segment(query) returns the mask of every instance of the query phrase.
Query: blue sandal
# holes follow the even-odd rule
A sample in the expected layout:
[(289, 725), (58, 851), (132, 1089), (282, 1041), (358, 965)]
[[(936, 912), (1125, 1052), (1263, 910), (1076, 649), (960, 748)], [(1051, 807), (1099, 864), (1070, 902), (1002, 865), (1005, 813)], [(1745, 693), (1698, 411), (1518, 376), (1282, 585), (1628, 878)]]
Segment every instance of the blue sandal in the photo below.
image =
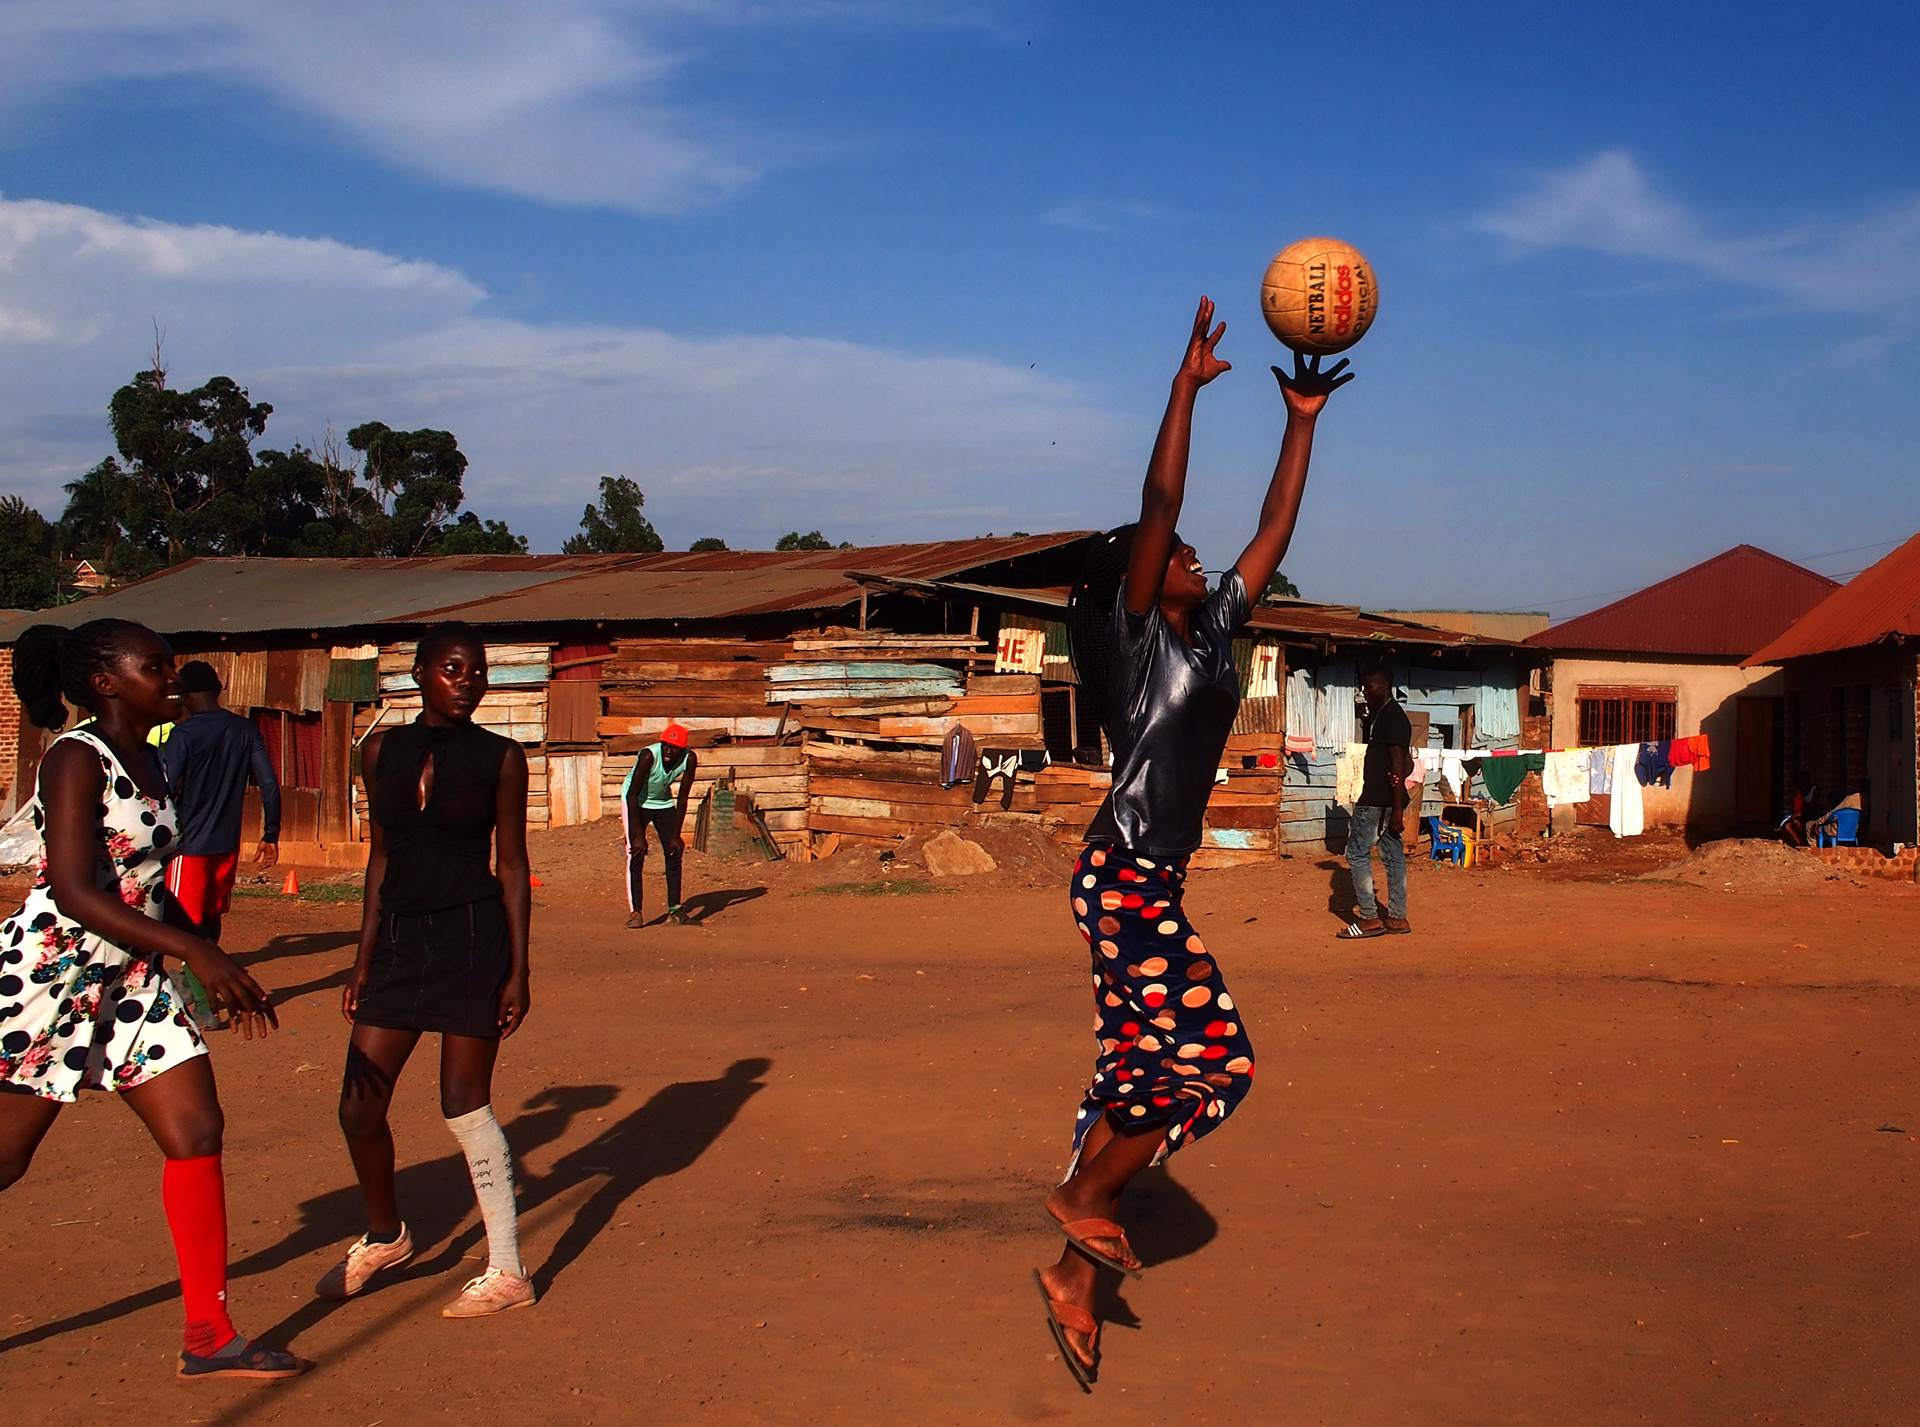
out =
[(250, 1341), (238, 1353), (202, 1356), (183, 1351), (179, 1355), (178, 1377), (184, 1380), (252, 1379), (257, 1380), (279, 1380), (300, 1376), (312, 1368), (313, 1364), (286, 1351)]

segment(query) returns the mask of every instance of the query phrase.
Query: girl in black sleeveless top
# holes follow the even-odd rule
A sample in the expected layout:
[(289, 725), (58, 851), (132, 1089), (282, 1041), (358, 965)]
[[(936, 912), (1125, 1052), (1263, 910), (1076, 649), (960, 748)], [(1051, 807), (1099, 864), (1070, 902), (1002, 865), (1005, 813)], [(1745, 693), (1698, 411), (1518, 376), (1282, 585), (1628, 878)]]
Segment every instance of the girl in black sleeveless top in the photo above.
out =
[(1137, 1172), (1222, 1125), (1252, 1085), (1253, 1048), (1218, 964), (1182, 910), (1188, 860), (1201, 841), (1206, 805), (1241, 696), (1230, 644), (1288, 548), (1303, 495), (1315, 420), (1331, 391), (1351, 378), (1344, 359), (1327, 371), (1297, 355), (1291, 375), (1273, 367), (1288, 411), (1284, 439), (1255, 534), (1234, 567), (1210, 593), (1200, 561), (1175, 531), (1184, 496), (1193, 405), (1199, 389), (1230, 367), (1213, 354), (1225, 324), (1212, 329), (1213, 305), (1203, 297), (1149, 463), (1138, 524), (1117, 530), (1097, 546), (1068, 606), (1071, 651), (1080, 686), (1100, 717), (1113, 753), (1112, 788), (1091, 825), (1068, 893), (1077, 928), (1090, 949), (1099, 1057), (1075, 1119), (1069, 1174), (1044, 1205), (1068, 1240), (1058, 1262), (1036, 1273), (1062, 1360), (1088, 1392), (1097, 1365), (1099, 1325), (1092, 1315), (1096, 1264), (1137, 1275), (1141, 1266), (1117, 1217), (1120, 1194)]
[(510, 1156), (489, 1102), (498, 1041), (516, 1031), (527, 1013), (530, 886), (525, 841), (528, 763), (519, 745), (473, 724), (472, 716), (487, 688), (486, 650), (478, 634), (465, 626), (444, 624), (421, 638), (413, 670), (424, 708), (414, 723), (368, 737), (362, 755), (373, 828), (359, 952), (341, 1006), (352, 1027), (339, 1114), (367, 1208), (368, 1230), (316, 1287), (321, 1297), (351, 1298), (377, 1273), (411, 1259), (414, 1245), (397, 1208), (388, 1111), (396, 1080), (423, 1032), (441, 1034), (440, 1080), (442, 1111), (466, 1155), (489, 1238), (489, 1265), (443, 1312), (448, 1317), (474, 1317), (532, 1304), (535, 1295), (519, 1259)]

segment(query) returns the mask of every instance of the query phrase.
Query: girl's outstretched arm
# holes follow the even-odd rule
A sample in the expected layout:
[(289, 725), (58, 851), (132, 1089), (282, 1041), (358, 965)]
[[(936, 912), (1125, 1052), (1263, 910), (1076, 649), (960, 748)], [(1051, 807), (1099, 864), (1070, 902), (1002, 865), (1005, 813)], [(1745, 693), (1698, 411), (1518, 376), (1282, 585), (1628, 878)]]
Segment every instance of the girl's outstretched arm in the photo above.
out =
[(1181, 367), (1174, 379), (1166, 411), (1155, 442), (1143, 488), (1140, 517), (1132, 546), (1126, 580), (1126, 606), (1134, 615), (1145, 615), (1158, 603), (1172, 550), (1187, 478), (1193, 405), (1199, 389), (1232, 366), (1214, 355), (1214, 350), (1225, 329), (1224, 321), (1210, 331), (1215, 305), (1203, 296), (1196, 314)]
[(1287, 422), (1278, 460), (1262, 507), (1258, 529), (1236, 564), (1251, 601), (1258, 604), (1286, 553), (1296, 525), (1306, 481), (1316, 420), (1330, 393), (1354, 378), (1345, 357), (1323, 373), (1318, 356), (1307, 358), (1296, 352), (1291, 376), (1277, 366), (1272, 368), (1287, 406)]

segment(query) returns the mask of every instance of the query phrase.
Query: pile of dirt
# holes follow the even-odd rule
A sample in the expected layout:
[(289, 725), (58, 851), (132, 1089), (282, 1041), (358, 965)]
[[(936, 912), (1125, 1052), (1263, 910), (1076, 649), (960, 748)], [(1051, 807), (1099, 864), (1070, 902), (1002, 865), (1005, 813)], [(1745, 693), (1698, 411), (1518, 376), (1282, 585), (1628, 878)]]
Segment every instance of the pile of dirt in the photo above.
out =
[(1728, 838), (1703, 844), (1677, 865), (1644, 874), (1640, 881), (1679, 881), (1702, 886), (1743, 890), (1759, 890), (1831, 883), (1847, 886), (1863, 886), (1862, 880), (1812, 856), (1807, 850), (1790, 847), (1776, 840), (1760, 838)]

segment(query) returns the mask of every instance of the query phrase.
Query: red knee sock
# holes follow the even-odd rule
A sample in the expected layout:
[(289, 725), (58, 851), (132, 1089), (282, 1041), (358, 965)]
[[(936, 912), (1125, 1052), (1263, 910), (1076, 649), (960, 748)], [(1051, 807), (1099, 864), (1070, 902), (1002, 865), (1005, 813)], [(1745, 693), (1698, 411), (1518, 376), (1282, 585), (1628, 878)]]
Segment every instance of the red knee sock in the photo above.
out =
[(188, 1352), (203, 1356), (216, 1352), (236, 1335), (226, 1308), (227, 1229), (221, 1156), (217, 1154), (198, 1158), (165, 1160), (163, 1175), (163, 1204), (176, 1251), (185, 1310), (184, 1346)]

